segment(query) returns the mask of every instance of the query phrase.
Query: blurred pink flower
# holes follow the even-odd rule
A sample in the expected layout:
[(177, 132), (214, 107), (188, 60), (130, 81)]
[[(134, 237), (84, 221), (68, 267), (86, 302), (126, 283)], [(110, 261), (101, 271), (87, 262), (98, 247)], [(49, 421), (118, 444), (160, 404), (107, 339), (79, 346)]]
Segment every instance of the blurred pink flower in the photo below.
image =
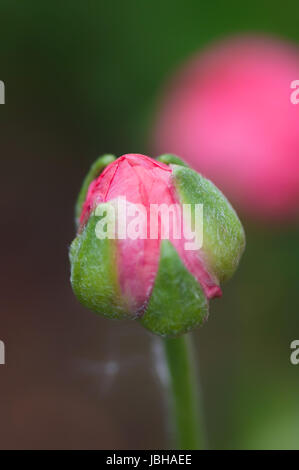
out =
[(286, 43), (271, 39), (247, 36), (222, 42), (189, 61), (173, 78), (166, 88), (166, 92), (160, 107), (154, 130), (155, 153), (171, 152), (181, 156), (198, 171), (215, 182), (231, 199), (233, 203), (252, 215), (269, 220), (289, 218), (298, 212), (299, 200), (299, 105), (291, 104), (291, 82), (299, 79), (299, 54), (296, 48)]

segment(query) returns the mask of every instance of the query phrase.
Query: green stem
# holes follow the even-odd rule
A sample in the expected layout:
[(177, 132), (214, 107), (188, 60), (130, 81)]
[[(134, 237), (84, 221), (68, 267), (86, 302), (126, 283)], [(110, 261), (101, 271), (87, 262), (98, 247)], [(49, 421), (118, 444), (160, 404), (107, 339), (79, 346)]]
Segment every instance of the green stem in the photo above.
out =
[(174, 339), (163, 339), (166, 360), (168, 367), (170, 379), (170, 385), (172, 393), (172, 408), (173, 424), (176, 430), (176, 445), (178, 449), (203, 449), (205, 446), (205, 430), (202, 421), (202, 417), (200, 403), (200, 396), (196, 371), (195, 358), (193, 354), (191, 334), (187, 334)]

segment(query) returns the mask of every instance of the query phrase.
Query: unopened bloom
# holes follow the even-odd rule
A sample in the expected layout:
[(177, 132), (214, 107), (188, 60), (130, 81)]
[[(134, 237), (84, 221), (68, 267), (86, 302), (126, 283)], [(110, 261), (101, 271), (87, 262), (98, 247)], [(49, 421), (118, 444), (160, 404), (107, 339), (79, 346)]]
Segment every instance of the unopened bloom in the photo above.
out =
[[(244, 231), (236, 213), (221, 192), (210, 182), (194, 171), (178, 158), (171, 155), (164, 155), (155, 160), (143, 155), (129, 154), (116, 159), (111, 156), (101, 157), (92, 167), (83, 185), (76, 208), (78, 231), (70, 250), (72, 287), (79, 301), (92, 310), (110, 318), (132, 318), (140, 320), (144, 326), (155, 333), (165, 336), (174, 336), (188, 331), (199, 325), (208, 317), (208, 300), (221, 295), (220, 283), (230, 277), (236, 269), (245, 244)], [(190, 244), (190, 238), (185, 230), (184, 205), (190, 207), (189, 233), (202, 232), (202, 242), (199, 246)], [(106, 235), (98, 235), (106, 213), (113, 214), (118, 231)], [(203, 220), (198, 224), (197, 204), (203, 207)], [(154, 211), (154, 218), (152, 209), (171, 208), (171, 212)], [(134, 208), (140, 208), (139, 216), (134, 219)], [(167, 227), (172, 220), (172, 227)]]

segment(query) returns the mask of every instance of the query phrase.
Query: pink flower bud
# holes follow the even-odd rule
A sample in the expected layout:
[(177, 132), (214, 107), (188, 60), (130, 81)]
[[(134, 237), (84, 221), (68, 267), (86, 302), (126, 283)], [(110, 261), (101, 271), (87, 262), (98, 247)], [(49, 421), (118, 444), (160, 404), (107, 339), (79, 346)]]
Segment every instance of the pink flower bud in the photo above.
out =
[[(80, 301), (92, 309), (110, 317), (119, 318), (128, 316), (141, 319), (144, 325), (155, 332), (164, 335), (174, 335), (186, 331), (202, 322), (207, 315), (207, 300), (221, 295), (220, 282), (231, 276), (237, 265), (244, 246), (244, 232), (236, 214), (222, 194), (213, 185), (176, 158), (169, 155), (163, 156), (157, 161), (143, 155), (129, 154), (112, 161), (92, 182), (88, 176), (84, 186), (84, 194), (80, 193), (78, 212), (79, 221), (78, 234), (71, 247), (72, 279), (73, 288)], [(190, 246), (190, 238), (185, 231), (184, 204), (188, 204), (197, 218), (195, 204), (203, 204), (203, 246)], [(110, 220), (116, 231), (99, 235), (98, 228), (103, 221), (102, 216), (111, 210), (114, 216)], [(163, 212), (154, 212), (159, 207), (166, 208), (165, 217)], [(196, 231), (198, 220), (194, 220)], [(101, 158), (99, 168), (103, 169)], [(135, 219), (137, 207), (139, 216)], [(93, 175), (96, 164), (92, 169)]]
[(293, 216), (298, 213), (299, 201), (299, 107), (291, 97), (294, 92), (290, 85), (299, 78), (299, 50), (285, 43), (264, 38), (246, 37), (227, 41), (214, 46), (191, 60), (176, 74), (168, 85), (159, 112), (154, 132), (155, 150), (159, 152), (171, 152), (179, 154), (196, 169), (215, 182), (232, 200), (235, 204), (254, 216), (275, 220)]

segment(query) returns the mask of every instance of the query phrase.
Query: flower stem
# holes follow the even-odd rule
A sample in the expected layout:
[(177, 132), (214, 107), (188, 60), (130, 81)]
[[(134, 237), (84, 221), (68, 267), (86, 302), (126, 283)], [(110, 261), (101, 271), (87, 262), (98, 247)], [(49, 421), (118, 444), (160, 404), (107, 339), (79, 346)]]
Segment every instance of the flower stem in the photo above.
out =
[(193, 354), (193, 348), (191, 334), (186, 334), (180, 337), (172, 339), (167, 338), (163, 340), (164, 344), (165, 357), (169, 372), (170, 384), (170, 396), (172, 393), (172, 414), (173, 422), (176, 432), (176, 447), (179, 449), (203, 449), (205, 446), (205, 430), (202, 421), (202, 416), (200, 404), (200, 398), (195, 358)]

